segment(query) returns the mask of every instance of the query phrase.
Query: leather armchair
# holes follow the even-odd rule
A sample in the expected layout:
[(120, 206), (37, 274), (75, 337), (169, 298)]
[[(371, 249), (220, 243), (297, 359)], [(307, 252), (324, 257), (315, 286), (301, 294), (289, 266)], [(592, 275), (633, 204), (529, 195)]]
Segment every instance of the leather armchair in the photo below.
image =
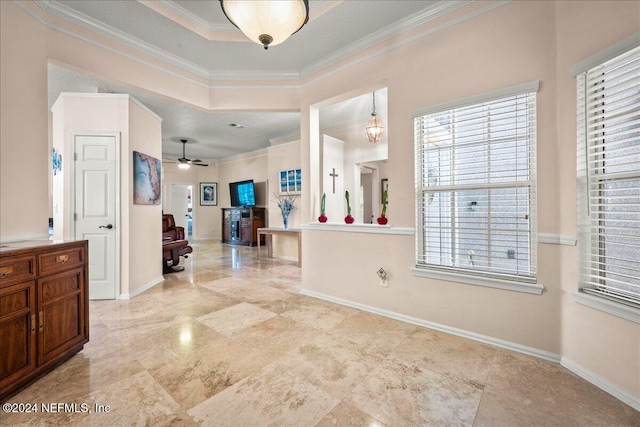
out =
[(180, 256), (187, 258), (189, 254), (193, 252), (192, 247), (188, 245), (188, 241), (184, 239), (184, 227), (176, 226), (173, 214), (163, 214), (162, 246), (163, 248), (163, 272), (168, 273), (185, 270), (183, 266), (179, 266)]
[(174, 218), (172, 214), (163, 214), (162, 224), (163, 226), (163, 241), (185, 240), (184, 227), (176, 226)]

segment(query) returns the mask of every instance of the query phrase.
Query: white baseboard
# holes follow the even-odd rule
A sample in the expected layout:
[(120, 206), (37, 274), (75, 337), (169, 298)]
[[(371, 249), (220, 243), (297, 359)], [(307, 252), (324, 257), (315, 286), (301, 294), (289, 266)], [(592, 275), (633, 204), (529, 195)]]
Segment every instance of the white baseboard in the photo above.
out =
[(618, 399), (638, 411), (640, 411), (640, 397), (636, 396), (613, 383), (608, 380), (601, 377), (589, 370), (584, 368), (575, 362), (565, 357), (561, 357), (561, 365), (587, 381)]
[(164, 281), (164, 277), (160, 276), (159, 278), (154, 279), (142, 287), (129, 294), (121, 294), (119, 299), (131, 299), (150, 289), (160, 283)]
[(557, 354), (507, 341), (502, 340), (484, 335), (436, 323), (394, 312), (335, 297), (309, 290), (302, 289), (301, 294), (313, 297), (357, 309), (401, 321), (423, 327), (447, 333), (487, 344), (528, 355), (538, 358), (560, 364), (561, 356)]

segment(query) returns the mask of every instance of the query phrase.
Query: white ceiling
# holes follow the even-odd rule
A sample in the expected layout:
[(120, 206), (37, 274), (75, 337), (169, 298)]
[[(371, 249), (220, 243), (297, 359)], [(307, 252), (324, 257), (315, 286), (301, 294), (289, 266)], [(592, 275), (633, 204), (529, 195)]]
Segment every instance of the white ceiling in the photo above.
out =
[[(462, 6), (465, 2), (451, 1), (338, 1), (310, 0), (310, 21), (297, 33), (281, 44), (265, 50), (259, 45), (250, 41), (225, 18), (218, 1), (169, 1), (142, 2), (133, 0), (119, 1), (54, 1), (36, 0), (40, 6), (57, 15), (178, 66), (212, 80), (227, 78), (244, 79), (259, 77), (269, 79), (302, 78), (394, 35)], [(101, 92), (130, 93), (162, 118), (163, 156), (180, 157), (182, 148), (178, 140), (186, 138), (195, 143), (187, 145), (187, 157), (214, 160), (268, 147), (273, 140), (291, 140), (299, 138), (299, 112), (211, 112), (196, 108), (144, 91), (100, 80), (56, 65), (49, 64), (49, 103), (53, 104), (61, 92)], [(363, 126), (371, 112), (371, 93), (321, 110), (321, 126), (325, 128), (347, 127), (361, 122)], [(386, 90), (376, 92), (376, 111), (386, 120)], [(230, 123), (241, 123), (245, 128), (231, 128)]]

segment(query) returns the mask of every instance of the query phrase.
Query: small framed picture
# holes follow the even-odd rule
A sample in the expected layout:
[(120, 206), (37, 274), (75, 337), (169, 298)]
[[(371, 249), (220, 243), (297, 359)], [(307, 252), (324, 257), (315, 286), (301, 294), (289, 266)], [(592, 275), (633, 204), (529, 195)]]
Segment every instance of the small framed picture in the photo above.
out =
[(301, 194), (302, 190), (301, 181), (301, 169), (297, 169), (293, 170), (280, 171), (280, 188), (279, 192), (282, 194)]
[(200, 206), (217, 206), (217, 183), (209, 182), (200, 182)]

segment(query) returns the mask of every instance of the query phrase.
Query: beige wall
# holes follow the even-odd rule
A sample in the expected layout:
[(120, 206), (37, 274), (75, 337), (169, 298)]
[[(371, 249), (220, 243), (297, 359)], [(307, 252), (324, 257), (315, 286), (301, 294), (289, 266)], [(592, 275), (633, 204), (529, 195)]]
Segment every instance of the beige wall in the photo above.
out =
[[(206, 167), (198, 167), (194, 166), (186, 170), (179, 169), (175, 163), (163, 163), (163, 205), (167, 213), (171, 211), (171, 207), (170, 188), (172, 183), (191, 185), (193, 186), (192, 198), (193, 210), (193, 237), (195, 240), (202, 239), (221, 239), (220, 186), (218, 175), (218, 164), (212, 164)], [(218, 206), (200, 206), (200, 196), (199, 191), (201, 182), (218, 182)]]
[[(572, 161), (576, 156), (575, 120), (576, 116), (576, 84), (569, 72), (571, 66), (640, 30), (640, 1), (625, 2), (560, 2), (556, 3), (557, 29), (557, 136), (556, 154), (558, 161), (557, 181), (559, 194), (556, 208), (557, 218), (552, 227), (560, 233), (574, 235), (576, 231), (576, 161)], [(576, 290), (577, 278), (577, 251), (575, 247), (563, 247), (555, 254), (560, 260), (562, 327), (562, 352), (563, 358), (614, 383), (639, 398), (640, 394), (640, 325), (576, 303), (571, 295)]]
[[(283, 227), (283, 221), (281, 212), (274, 199), (273, 195), (279, 194), (280, 171), (289, 170), (293, 170), (301, 168), (301, 156), (300, 141), (272, 146), (268, 150), (268, 198), (269, 202), (268, 207), (268, 224), (273, 227)], [(296, 261), (298, 255), (297, 250), (297, 239), (290, 236), (273, 236), (273, 256)], [(299, 208), (304, 204), (305, 200), (302, 195), (297, 195), (294, 203), (295, 209), (289, 218), (289, 228), (300, 228), (302, 221), (302, 215)]]
[[(573, 2), (517, 1), (494, 8), (471, 18), (469, 14), (498, 3), (476, 2), (384, 42), (299, 82), (287, 82), (287, 88), (277, 89), (281, 82), (214, 82), (211, 88), (194, 76), (66, 23), (27, 2), (20, 5), (58, 25), (72, 29), (93, 41), (133, 54), (125, 57), (44, 26), (28, 16), (14, 3), (0, 2), (2, 40), (1, 183), (0, 241), (46, 234), (48, 167), (46, 93), (46, 59), (102, 78), (132, 85), (205, 108), (302, 110), (301, 146), (305, 201), (295, 219), (303, 224), (314, 221), (318, 214), (318, 177), (312, 174), (317, 167), (317, 137), (309, 132), (318, 127), (316, 105), (351, 92), (361, 93), (373, 87), (388, 87), (388, 128), (394, 132), (389, 140), (387, 169), (392, 200), (391, 228), (415, 227), (412, 109), (536, 80), (542, 82), (538, 96), (538, 232), (575, 236), (575, 82), (569, 75), (570, 65), (629, 35), (640, 30), (640, 3), (635, 1), (610, 2)], [(638, 365), (640, 341), (637, 325), (574, 303), (569, 294), (577, 289), (576, 247), (546, 244), (538, 244), (539, 279), (546, 291), (539, 296), (413, 277), (409, 271), (413, 264), (415, 242), (413, 235), (321, 231), (311, 228), (304, 231), (303, 287), (308, 290), (498, 340), (551, 357), (562, 355), (594, 375), (635, 396), (640, 396)], [(269, 166), (267, 153), (222, 161), (218, 168), (219, 206), (229, 206), (228, 182), (243, 179), (267, 181)], [(389, 271), (389, 288), (379, 288), (375, 271), (381, 266)], [(9, 183), (18, 181), (31, 192), (29, 198)], [(30, 153), (36, 161), (22, 164), (24, 153)], [(137, 57), (159, 66), (152, 68), (133, 58)], [(243, 89), (243, 84), (260, 86)]]
[(47, 142), (48, 124), (47, 120), (46, 31), (43, 26), (21, 11), (13, 3), (2, 1), (0, 8), (0, 118), (0, 242), (12, 241), (33, 238), (48, 238), (47, 224), (49, 212), (48, 174), (50, 170), (50, 153)]
[[(303, 130), (311, 125), (306, 113), (311, 105), (320, 104), (346, 86), (353, 88), (386, 81), (389, 103), (389, 128), (394, 131), (389, 143), (388, 179), (393, 200), (390, 220), (393, 227), (414, 227), (414, 157), (411, 110), (535, 80), (542, 82), (538, 96), (538, 232), (575, 235), (575, 81), (569, 76), (569, 65), (639, 30), (639, 2), (514, 2), (459, 24), (332, 74), (303, 92)], [(563, 355), (619, 388), (636, 396), (640, 395), (638, 325), (576, 304), (569, 295), (577, 289), (576, 247), (538, 244), (538, 278), (546, 292), (538, 296), (415, 277), (409, 271), (414, 264), (414, 236), (356, 233), (311, 229), (304, 233), (303, 285), (305, 290), (433, 323), (508, 342), (539, 355), (557, 360)], [(375, 272), (383, 266), (390, 275), (388, 288), (380, 288)], [(303, 169), (313, 165), (314, 146), (305, 150)], [(606, 21), (608, 29), (593, 32), (594, 23)], [(304, 220), (313, 221), (314, 213), (309, 209)], [(313, 141), (303, 132), (303, 146)], [(320, 197), (310, 186), (310, 200)], [(575, 25), (576, 17), (584, 18), (583, 24)], [(570, 57), (564, 56), (568, 50), (574, 50)]]
[(125, 194), (121, 194), (121, 207), (126, 204), (129, 212), (121, 211), (122, 218), (128, 218), (126, 222), (127, 229), (121, 231), (124, 236), (122, 242), (128, 246), (128, 259), (124, 260), (124, 250), (121, 266), (128, 266), (128, 270), (123, 270), (123, 274), (128, 272), (129, 278), (129, 295), (134, 296), (159, 282), (162, 277), (162, 265), (157, 256), (162, 253), (162, 205), (133, 205), (133, 187), (134, 183), (133, 168), (133, 150), (149, 155), (158, 159), (162, 159), (162, 142), (161, 119), (144, 107), (129, 100), (127, 104), (128, 110), (128, 144), (124, 144), (121, 153), (121, 183), (126, 182), (128, 190)]

